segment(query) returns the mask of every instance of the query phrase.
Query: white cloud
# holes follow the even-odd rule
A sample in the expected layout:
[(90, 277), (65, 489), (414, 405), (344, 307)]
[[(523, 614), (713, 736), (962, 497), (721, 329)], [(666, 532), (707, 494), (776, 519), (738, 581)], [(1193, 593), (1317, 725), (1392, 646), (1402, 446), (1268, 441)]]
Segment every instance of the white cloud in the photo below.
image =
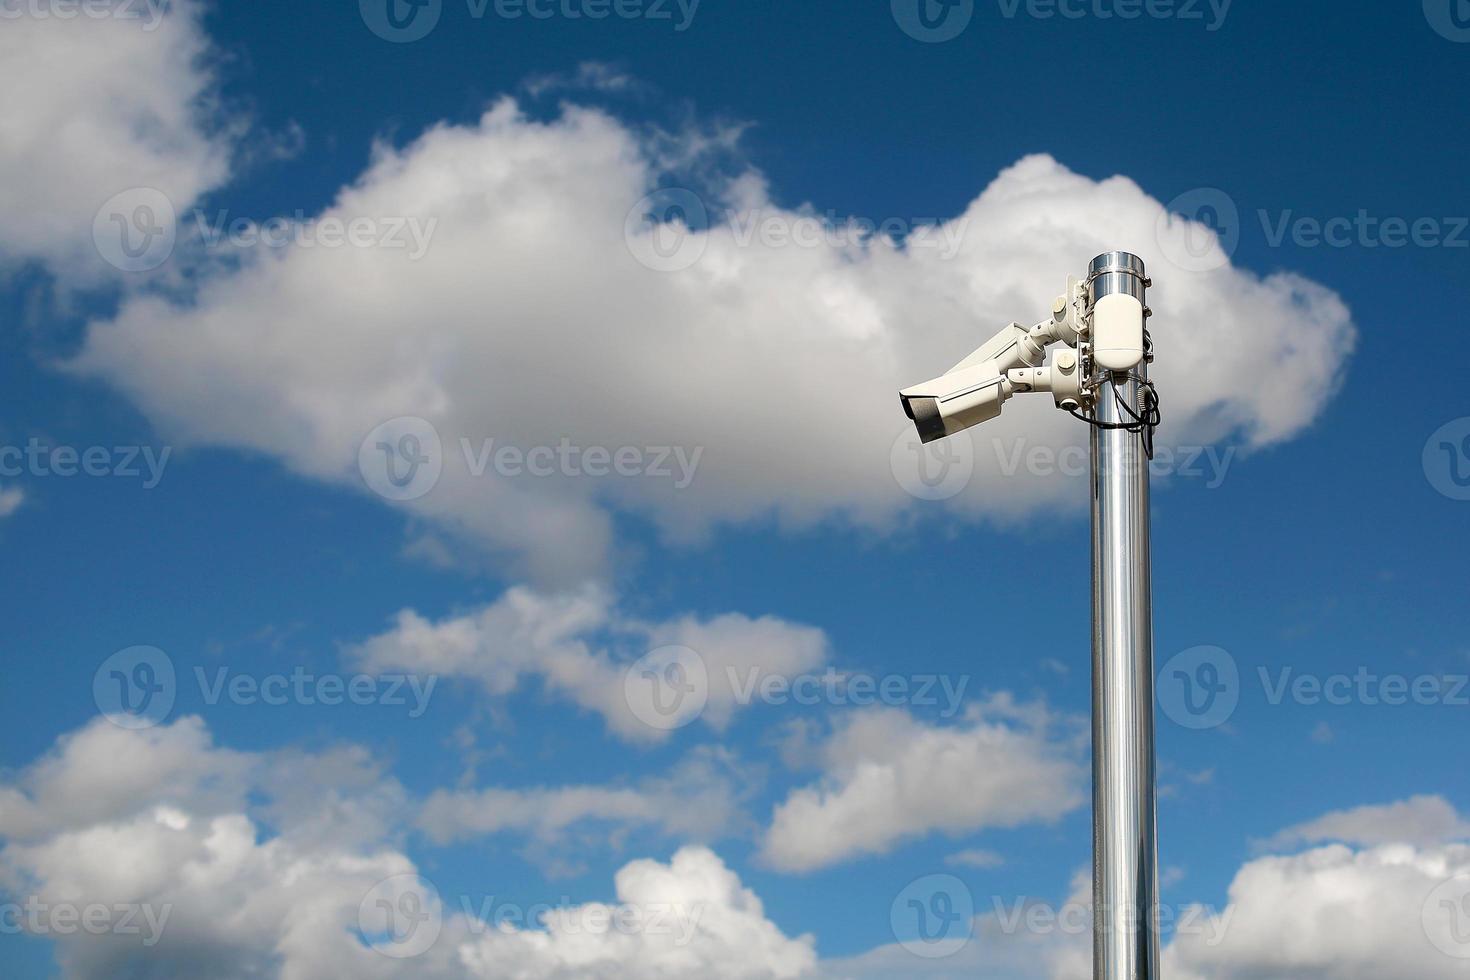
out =
[[(1289, 977), (1293, 980), (1376, 980), (1386, 976), (1436, 980), (1464, 977), (1470, 954), (1470, 844), (1445, 842), (1420, 846), (1393, 844), (1357, 848), (1335, 845), (1298, 854), (1265, 856), (1245, 864), (1233, 878), (1225, 908), (1169, 907), (1164, 910), (1177, 929), (1161, 955), (1160, 975), (1179, 980), (1254, 980)], [(939, 980), (973, 977), (1005, 980), (1092, 980), (1092, 942), (1085, 925), (1091, 900), (1088, 874), (1079, 875), (1064, 903), (1071, 926), (1063, 928), (1056, 908), (1030, 926), (1026, 915), (1016, 915), (1010, 898), (992, 912), (993, 899), (975, 895), (974, 938), (952, 957), (926, 960), (895, 943), (856, 957), (823, 963), (823, 975), (838, 978), (922, 977)]]
[(701, 980), (708, 977), (751, 980), (799, 977), (812, 971), (816, 961), (811, 937), (789, 938), (765, 917), (762, 903), (712, 851), (694, 846), (679, 851), (669, 864), (636, 860), (616, 874), (616, 902), (558, 906), (544, 927), (478, 919), (479, 904), (442, 895), (436, 911), (439, 938), (417, 956), (396, 959), (371, 949), (359, 938), (360, 910), (385, 879), (419, 874), (397, 845), (399, 819), (407, 808), (400, 787), (373, 768), (362, 749), (349, 746), (314, 755), (292, 750), (250, 755), (217, 747), (198, 718), (150, 730), (126, 732), (101, 719), (60, 741), (54, 750), (0, 789), (0, 888), (24, 907), (126, 907), (130, 919), (114, 916), (97, 935), (42, 914), (34, 931), (54, 941), (66, 980), (109, 980), (113, 977), (332, 980), (347, 975), (374, 980), (474, 980), (485, 977)]
[(206, 729), (197, 718), (185, 718), (172, 725), (133, 733), (101, 721), (61, 738), (50, 753), (27, 768), (13, 784), (0, 786), (0, 834), (13, 842), (87, 827), (107, 820), (130, 819), (146, 813), (161, 800), (199, 812), (216, 814), (241, 808), (240, 792), (252, 763), (248, 757), (214, 747)]
[[(377, 774), (364, 786), (361, 759), (344, 750), (312, 759), (295, 753), (261, 757), (218, 748), (198, 718), (144, 731), (121, 730), (102, 719), (71, 735), (0, 791), (0, 881), (14, 900), (33, 899), (48, 906), (122, 905), (138, 911), (138, 921), (159, 927), (140, 934), (38, 931), (56, 941), (64, 976), (81, 980), (119, 976), (328, 976), (354, 960), (368, 978), (385, 975), (347, 932), (348, 918), (376, 879), (412, 870), (407, 859), (383, 846), (381, 835), (380, 803), (397, 789)], [(251, 796), (263, 796), (276, 823), (271, 834), (246, 803)], [(305, 776), (308, 765), (313, 782), (309, 796), (288, 790)]]
[(898, 709), (866, 710), (839, 722), (836, 731), (821, 749), (823, 777), (818, 784), (796, 790), (776, 809), (762, 846), (763, 859), (782, 870), (809, 871), (858, 856), (885, 853), (904, 840), (935, 831), (956, 835), (1038, 821), (1052, 822), (1082, 803), (1085, 771), (1076, 760), (1075, 746), (1052, 739), (1049, 716), (1039, 708), (1021, 709), (1001, 697), (967, 711), (963, 725), (929, 726)]
[(620, 830), (646, 826), (686, 840), (711, 841), (728, 833), (737, 825), (745, 791), (737, 762), (727, 750), (701, 746), (665, 776), (646, 779), (634, 786), (590, 785), (519, 789), (493, 788), (477, 790), (436, 791), (426, 800), (417, 823), (434, 841), (444, 844), (507, 831), (531, 835), (543, 844), (559, 844), (558, 857), (565, 857), (565, 831), (584, 823), (608, 824)]
[(1329, 813), (1312, 821), (1289, 828), (1274, 836), (1267, 846), (1275, 849), (1303, 844), (1334, 842), (1365, 846), (1399, 843), (1430, 845), (1459, 840), (1470, 840), (1470, 821), (1465, 820), (1447, 800), (1440, 796), (1423, 795), (1385, 805), (1371, 805)]
[[(1470, 846), (1459, 844), (1423, 847), (1396, 844), (1357, 850), (1339, 844), (1293, 856), (1267, 857), (1245, 864), (1230, 887), (1229, 921), (1222, 941), (1211, 945), (1203, 934), (1182, 936), (1170, 947), (1163, 972), (1180, 980), (1252, 980), (1259, 977), (1289, 976), (1296, 980), (1375, 980), (1387, 976), (1440, 980), (1464, 977), (1470, 950), (1470, 906), (1465, 907), (1459, 922), (1451, 922), (1449, 911), (1429, 906), (1437, 889), (1458, 875), (1470, 875)], [(1457, 896), (1470, 892), (1470, 878)]]
[(12, 487), (0, 489), (0, 518), (8, 517), (17, 511), (24, 501), (25, 495), (21, 488)]
[(704, 676), (695, 680), (704, 703), (698, 719), (716, 730), (723, 730), (741, 706), (747, 681), (772, 676), (789, 676), (821, 667), (827, 660), (827, 642), (823, 631), (773, 618), (727, 614), (708, 619), (686, 616), (663, 622), (642, 622), (619, 611), (606, 591), (592, 586), (573, 593), (549, 594), (518, 586), (478, 611), (433, 622), (412, 611), (399, 612), (393, 628), (354, 647), (349, 653), (363, 669), (381, 672), (401, 670), (477, 680), (492, 696), (513, 693), (526, 678), (539, 678), (546, 689), (604, 717), (613, 733), (636, 742), (665, 739), (670, 729), (651, 724), (645, 690), (628, 668), (653, 650), (681, 646), (696, 653)]
[[(432, 492), (400, 506), (508, 560), (514, 572), (561, 584), (607, 571), (615, 512), (641, 515), (682, 541), (722, 524), (771, 519), (802, 528), (832, 518), (887, 529), (913, 504), (889, 470), (894, 441), (905, 428), (895, 392), (952, 364), (1010, 319), (1039, 320), (1066, 279), (1097, 252), (1119, 247), (1159, 256), (1155, 228), (1165, 208), (1124, 177), (1094, 182), (1043, 156), (1027, 157), (1003, 173), (943, 232), (958, 242), (956, 252), (853, 242), (802, 247), (740, 242), (753, 216), (789, 223), (801, 214), (776, 207), (757, 173), (745, 171), (707, 195), (716, 215), (697, 265), (681, 273), (657, 273), (637, 263), (625, 240), (626, 220), (669, 160), (688, 159), (719, 138), (648, 136), (603, 113), (572, 106), (550, 123), (532, 120), (506, 99), (472, 125), (439, 125), (405, 148), (379, 147), (372, 165), (323, 216), (437, 220), (427, 255), (415, 262), (404, 249), (290, 247), (203, 271), (192, 301), (136, 295), (111, 323), (93, 324), (76, 369), (108, 379), (130, 395), (174, 444), (221, 444), (268, 453), (304, 476), (360, 487), (358, 446), (379, 423), (407, 415), (431, 421), (441, 438), (443, 472)], [(1317, 418), (1340, 377), (1355, 336), (1348, 311), (1335, 293), (1291, 274), (1257, 276), (1228, 266), (1196, 275), (1155, 262), (1152, 301), (1168, 442), (1234, 437), (1254, 446), (1288, 438)], [(945, 506), (969, 519), (1025, 517), (1084, 500), (1077, 482), (1028, 472), (1005, 475), (990, 440), (1025, 436), (1029, 445), (1083, 445), (1085, 429), (1048, 405), (1018, 399), (1005, 418), (977, 438), (977, 471), (967, 490)], [(674, 447), (703, 453), (691, 487), (654, 477), (474, 476), (461, 449), (492, 438), (515, 447)]]
[(946, 863), (952, 866), (986, 870), (998, 868), (1005, 864), (1004, 856), (994, 851), (979, 849), (968, 849), (949, 855), (946, 859)]
[[(1364, 847), (1336, 844), (1299, 853), (1266, 855), (1243, 864), (1228, 888), (1228, 903), (1221, 909), (1184, 908), (1172, 910), (1180, 929), (1162, 953), (1161, 974), (1179, 980), (1257, 980), (1264, 977), (1289, 977), (1293, 980), (1374, 980), (1387, 976), (1437, 980), (1464, 977), (1470, 953), (1470, 849), (1463, 824), (1457, 831), (1461, 841), (1429, 840), (1445, 824), (1431, 798), (1421, 797), (1384, 807), (1368, 807), (1332, 814), (1276, 836), (1278, 847), (1293, 841), (1359, 837)], [(1052, 936), (1049, 960), (1053, 980), (1091, 980), (1090, 944)], [(1385, 824), (1396, 816), (1423, 827), (1428, 813), (1431, 828), (1417, 833), (1423, 843), (1379, 843), (1395, 839)], [(1078, 890), (1072, 901), (1088, 902), (1085, 890)], [(1458, 900), (1458, 909), (1442, 906), (1440, 900)]]
[(62, 281), (87, 283), (117, 272), (105, 264), (93, 244), (93, 222), (98, 209), (113, 196), (137, 187), (154, 188), (181, 209), (227, 177), (230, 146), (209, 103), (213, 80), (208, 62), (213, 55), (200, 23), (200, 6), (192, 0), (171, 3), (106, 1), (75, 6), (70, 16), (57, 16), (51, 3), (13, 5), (0, 30), (0, 62), (6, 66), (7, 84), (0, 88), (0, 174), (0, 260), (44, 260)]
[[(667, 866), (654, 861), (635, 861), (616, 874), (617, 903), (641, 909), (671, 909), (674, 929), (642, 931), (629, 936), (612, 929), (593, 934), (567, 926), (585, 912), (577, 908), (549, 918), (547, 933), (517, 932), (487, 933), (464, 946), (460, 954), (469, 976), (493, 980), (511, 976), (531, 980), (629, 980), (647, 978), (702, 980), (760, 980), (764, 978), (795, 978), (810, 975), (817, 965), (811, 936), (789, 939), (765, 917), (762, 903), (714, 853), (705, 848), (691, 847), (680, 850)], [(691, 940), (681, 941), (679, 921), (694, 928)]]

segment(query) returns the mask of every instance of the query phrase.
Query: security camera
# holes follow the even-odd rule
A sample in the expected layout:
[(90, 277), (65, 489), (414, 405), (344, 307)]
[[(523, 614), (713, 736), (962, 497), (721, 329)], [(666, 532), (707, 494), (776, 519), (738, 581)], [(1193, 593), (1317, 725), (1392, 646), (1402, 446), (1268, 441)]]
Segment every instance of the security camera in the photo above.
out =
[(1009, 378), (1003, 374), (995, 361), (986, 361), (971, 367), (959, 366), (943, 376), (905, 390), (900, 395), (906, 415), (913, 420), (922, 443), (928, 444), (995, 418), (1001, 414), (1003, 404), (1015, 390)]
[[(925, 445), (1000, 416), (1005, 402), (1017, 393), (1050, 392), (1058, 408), (1075, 414), (1093, 407), (1097, 380), (1112, 377), (1125, 378), (1148, 357), (1145, 290), (1149, 284), (1141, 259), (1127, 252), (1112, 252), (1095, 258), (1085, 282), (1069, 277), (1066, 292), (1055, 299), (1049, 319), (1029, 329), (1013, 322), (946, 374), (900, 392), (903, 408)], [(1045, 363), (1047, 347), (1061, 345), (1050, 363)]]
[(1067, 291), (1054, 302), (1051, 319), (1029, 329), (1014, 321), (944, 375), (899, 393), (907, 417), (914, 421), (922, 443), (930, 443), (999, 417), (1005, 402), (1016, 392), (1053, 391), (1059, 406), (1074, 407), (1082, 405), (1081, 371), (1076, 352), (1065, 348), (1051, 366), (1043, 366), (1048, 345), (1060, 342), (1068, 348), (1077, 348), (1085, 331), (1085, 285), (1070, 278)]

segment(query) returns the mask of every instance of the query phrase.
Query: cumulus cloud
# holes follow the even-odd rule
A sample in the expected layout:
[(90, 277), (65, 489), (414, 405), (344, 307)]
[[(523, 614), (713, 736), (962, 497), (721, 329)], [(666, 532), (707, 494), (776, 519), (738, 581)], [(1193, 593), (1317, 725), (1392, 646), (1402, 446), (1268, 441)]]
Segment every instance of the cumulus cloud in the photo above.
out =
[(957, 835), (1037, 821), (1052, 822), (1084, 802), (1085, 769), (1077, 762), (1077, 745), (1055, 736), (1052, 721), (1043, 708), (1020, 708), (1003, 697), (969, 708), (961, 725), (931, 726), (897, 709), (866, 710), (839, 721), (835, 732), (819, 750), (823, 775), (817, 784), (796, 790), (776, 808), (761, 849), (765, 861), (783, 870), (809, 871), (859, 856), (885, 853), (902, 841), (936, 831)]
[(241, 808), (240, 792), (252, 762), (246, 757), (216, 747), (200, 720), (187, 717), (170, 726), (133, 733), (106, 723), (95, 723), (78, 732), (62, 737), (50, 753), (27, 768), (14, 783), (0, 786), (0, 833), (11, 842), (84, 828), (106, 820), (136, 818), (164, 799), (200, 812), (217, 813)]
[(726, 750), (702, 746), (664, 776), (646, 779), (633, 786), (585, 785), (521, 789), (439, 790), (430, 795), (418, 817), (418, 826), (440, 844), (507, 832), (528, 834), (544, 845), (561, 842), (568, 830), (582, 824), (608, 825), (621, 830), (648, 826), (670, 836), (706, 841), (720, 837), (735, 827), (746, 790), (736, 759)]
[(624, 934), (614, 929), (588, 934), (584, 928), (568, 929), (568, 923), (587, 917), (585, 907), (549, 915), (546, 932), (508, 931), (490, 932), (463, 947), (461, 956), (469, 976), (489, 980), (512, 976), (536, 980), (631, 980), (637, 978), (752, 980), (809, 976), (817, 966), (813, 937), (787, 938), (765, 916), (761, 900), (709, 849), (692, 847), (680, 850), (667, 866), (654, 861), (634, 861), (616, 876), (617, 903), (637, 909), (672, 909), (693, 932), (682, 936), (678, 927)]
[[(1442, 980), (1463, 976), (1470, 953), (1470, 846), (1462, 841), (1418, 845), (1395, 843), (1357, 847), (1336, 844), (1295, 854), (1274, 854), (1247, 862), (1234, 876), (1224, 908), (1197, 905), (1171, 906), (1163, 910), (1176, 928), (1161, 954), (1161, 975), (1182, 980), (1255, 980), (1288, 976), (1294, 980), (1376, 980), (1387, 975)], [(930, 960), (895, 942), (857, 957), (822, 963), (823, 977), (848, 978), (922, 977), (939, 980), (979, 977), (1001, 980), (1092, 980), (1092, 945), (1088, 925), (1090, 881), (1081, 873), (1060, 907), (1032, 898), (992, 908), (991, 902), (974, 894), (973, 938), (950, 957)], [(1029, 926), (1025, 908), (1039, 904), (1050, 910)], [(1412, 800), (1394, 806), (1413, 807)]]
[[(124, 389), (173, 443), (231, 446), (266, 453), (307, 477), (362, 488), (359, 448), (382, 422), (412, 416), (432, 424), (441, 471), (433, 488), (398, 507), (483, 547), (517, 573), (562, 585), (607, 572), (616, 513), (644, 517), (681, 542), (723, 525), (772, 520), (799, 529), (833, 518), (868, 528), (891, 528), (914, 502), (894, 477), (895, 443), (905, 431), (895, 392), (954, 363), (1012, 318), (1034, 323), (1088, 258), (1111, 247), (1167, 255), (1157, 232), (1166, 209), (1125, 176), (1093, 181), (1044, 156), (1027, 157), (1006, 170), (930, 240), (951, 243), (941, 249), (846, 233), (799, 245), (763, 230), (813, 220), (810, 210), (782, 208), (752, 165), (724, 163), (713, 179), (706, 149), (726, 142), (700, 133), (651, 135), (602, 112), (571, 105), (551, 121), (532, 119), (507, 98), (470, 125), (437, 125), (405, 147), (378, 146), (371, 165), (319, 219), (411, 219), (434, 230), (425, 255), (381, 247), (313, 248), (295, 244), (199, 271), (195, 296), (135, 295), (111, 322), (94, 323), (74, 368)], [(1255, 275), (1221, 260), (1219, 269), (1191, 274), (1155, 262), (1156, 371), (1167, 409), (1164, 442), (1231, 438), (1253, 447), (1288, 438), (1316, 419), (1340, 379), (1355, 331), (1339, 296), (1295, 274)], [(975, 476), (946, 507), (966, 519), (1026, 517), (1086, 500), (1081, 482), (1002, 466), (1017, 441), (1057, 448), (1084, 444), (1084, 428), (1042, 402), (1019, 399), (1003, 420), (975, 438)], [(701, 258), (680, 272), (645, 267), (654, 241), (681, 240), (681, 223), (646, 226), (637, 221), (671, 161), (685, 165), (674, 179), (698, 176), (708, 219), (683, 239)], [(487, 440), (520, 452), (576, 449), (538, 474), (475, 465)], [(643, 452), (624, 475), (580, 464), (587, 450)], [(699, 460), (688, 486), (655, 463), (671, 447)], [(1209, 232), (1164, 221), (1163, 241)]]
[(93, 244), (94, 217), (106, 201), (137, 188), (152, 188), (181, 209), (227, 178), (230, 147), (225, 125), (212, 103), (211, 48), (200, 24), (200, 5), (192, 0), (177, 0), (170, 4), (105, 0), (76, 6), (69, 16), (58, 15), (53, 5), (16, 5), (0, 30), (0, 62), (6, 65), (8, 83), (0, 91), (0, 198), (0, 260), (42, 260), (63, 282), (90, 283), (118, 271), (106, 265)]
[[(1235, 874), (1223, 909), (1192, 906), (1171, 910), (1180, 927), (1162, 953), (1161, 974), (1181, 980), (1256, 980), (1263, 977), (1290, 977), (1294, 980), (1375, 980), (1388, 975), (1433, 980), (1463, 977), (1470, 954), (1470, 849), (1463, 824), (1455, 832), (1460, 840), (1430, 840), (1446, 829), (1440, 807), (1421, 797), (1398, 803), (1338, 812), (1276, 836), (1275, 845), (1285, 848), (1290, 841), (1358, 838), (1360, 847), (1338, 843), (1297, 853), (1277, 853), (1250, 860)], [(1046, 957), (1054, 980), (1090, 980), (1092, 956), (1085, 937), (1053, 937)], [(1416, 834), (1420, 843), (1384, 843), (1407, 839), (1388, 832), (1384, 823), (1392, 814), (1428, 829)], [(1072, 901), (1088, 902), (1085, 891), (1079, 890)]]
[[(377, 777), (364, 788), (351, 755), (329, 755), (313, 761), (314, 786), (310, 799), (274, 792), (302, 776), (300, 755), (254, 756), (217, 747), (199, 718), (145, 731), (125, 731), (101, 719), (61, 740), (53, 751), (0, 789), (0, 881), (14, 901), (54, 908), (98, 906), (132, 909), (142, 933), (119, 928), (96, 934), (81, 930), (66, 932), (43, 916), (37, 933), (55, 940), (64, 976), (84, 979), (120, 976), (329, 976), (343, 962), (357, 961), (374, 977), (373, 954), (349, 941), (346, 916), (377, 879), (413, 869), (408, 859), (383, 847), (379, 819), (365, 819), (396, 786)], [(247, 803), (252, 794), (264, 796), (277, 825), (268, 827)]]
[[(63, 976), (71, 980), (107, 980), (120, 976), (333, 980), (345, 975), (380, 980), (475, 980), (492, 977), (698, 980), (709, 977), (749, 980), (802, 977), (817, 962), (811, 937), (789, 938), (765, 916), (762, 903), (711, 850), (685, 847), (668, 863), (634, 860), (616, 875), (614, 902), (557, 906), (543, 920), (479, 917), (480, 905), (438, 894), (396, 843), (406, 805), (401, 788), (374, 768), (360, 749), (348, 746), (313, 755), (291, 750), (260, 755), (218, 748), (200, 719), (187, 718), (147, 731), (123, 731), (102, 719), (74, 733), (0, 789), (0, 886), (21, 911), (23, 927), (55, 942)], [(372, 917), (378, 897), (435, 895), (432, 928), (421, 948), (405, 946), (407, 930), (381, 936)], [(109, 917), (97, 930), (66, 926), (56, 910), (103, 908)]]
[(1470, 821), (1465, 820), (1451, 803), (1439, 796), (1423, 795), (1386, 805), (1372, 805), (1332, 812), (1316, 819), (1284, 830), (1272, 838), (1266, 846), (1275, 849), (1304, 844), (1332, 842), (1369, 846), (1397, 843), (1430, 845), (1459, 840), (1470, 840)]
[(1429, 980), (1464, 977), (1470, 944), (1470, 846), (1459, 844), (1420, 847), (1393, 844), (1357, 850), (1339, 844), (1291, 856), (1271, 856), (1247, 863), (1230, 886), (1229, 922), (1221, 942), (1211, 944), (1201, 935), (1180, 936), (1170, 947), (1165, 972), (1182, 980), (1246, 980), (1266, 976), (1289, 976), (1297, 980), (1373, 980), (1386, 976), (1409, 976)]
[(547, 690), (603, 717), (612, 733), (637, 742), (665, 739), (674, 726), (661, 724), (650, 684), (664, 684), (662, 672), (646, 679), (630, 669), (658, 651), (679, 647), (691, 690), (690, 711), (677, 719), (678, 727), (698, 719), (715, 730), (723, 730), (744, 702), (748, 686), (770, 676), (786, 677), (821, 667), (827, 660), (827, 641), (823, 631), (774, 618), (728, 614), (706, 619), (690, 616), (648, 623), (621, 613), (608, 592), (592, 586), (570, 593), (546, 593), (518, 586), (482, 609), (434, 622), (409, 609), (399, 613), (392, 629), (353, 647), (348, 654), (365, 670), (383, 672), (400, 670), (476, 680), (494, 697), (512, 693), (528, 678), (538, 678)]

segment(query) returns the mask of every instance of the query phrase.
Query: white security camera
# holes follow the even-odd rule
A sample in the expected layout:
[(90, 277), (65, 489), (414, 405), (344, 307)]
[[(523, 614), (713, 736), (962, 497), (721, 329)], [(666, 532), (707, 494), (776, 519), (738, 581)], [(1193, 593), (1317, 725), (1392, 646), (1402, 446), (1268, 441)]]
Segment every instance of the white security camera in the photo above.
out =
[[(1083, 406), (1083, 372), (1076, 350), (1087, 331), (1086, 284), (1069, 278), (1067, 292), (1055, 301), (1050, 319), (1030, 329), (1013, 322), (943, 376), (900, 392), (905, 414), (914, 421), (922, 442), (928, 444), (1000, 416), (1005, 402), (1016, 392), (1052, 391), (1058, 406), (1071, 411)], [(1066, 345), (1051, 365), (1043, 366), (1048, 345), (1059, 342)]]
[(928, 444), (1000, 416), (1004, 402), (1014, 393), (1014, 387), (993, 360), (967, 368), (962, 364), (941, 377), (900, 392), (905, 414), (914, 422), (922, 443)]
[[(905, 414), (914, 422), (923, 443), (930, 443), (999, 417), (1006, 401), (1016, 393), (1050, 392), (1058, 408), (1075, 414), (1094, 405), (1096, 382), (1107, 377), (1127, 377), (1150, 356), (1147, 342), (1145, 292), (1149, 283), (1141, 259), (1127, 252), (1112, 252), (1095, 258), (1087, 281), (1069, 278), (1066, 292), (1054, 301), (1051, 318), (1029, 330), (1014, 322), (943, 376), (900, 392)], [(1150, 402), (1145, 416), (1135, 414), (1131, 424), (1152, 429), (1157, 415), (1156, 395), (1148, 384)], [(1048, 345), (1063, 345), (1050, 364), (1043, 364)]]

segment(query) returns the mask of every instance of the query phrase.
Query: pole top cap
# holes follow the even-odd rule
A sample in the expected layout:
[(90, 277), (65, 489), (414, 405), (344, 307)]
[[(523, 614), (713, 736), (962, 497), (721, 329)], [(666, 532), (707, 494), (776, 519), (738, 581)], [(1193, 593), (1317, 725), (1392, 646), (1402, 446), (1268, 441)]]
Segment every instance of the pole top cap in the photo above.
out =
[(1147, 280), (1145, 264), (1141, 257), (1125, 251), (1112, 251), (1101, 254), (1092, 260), (1089, 271), (1092, 278), (1111, 273), (1131, 274), (1141, 279)]

